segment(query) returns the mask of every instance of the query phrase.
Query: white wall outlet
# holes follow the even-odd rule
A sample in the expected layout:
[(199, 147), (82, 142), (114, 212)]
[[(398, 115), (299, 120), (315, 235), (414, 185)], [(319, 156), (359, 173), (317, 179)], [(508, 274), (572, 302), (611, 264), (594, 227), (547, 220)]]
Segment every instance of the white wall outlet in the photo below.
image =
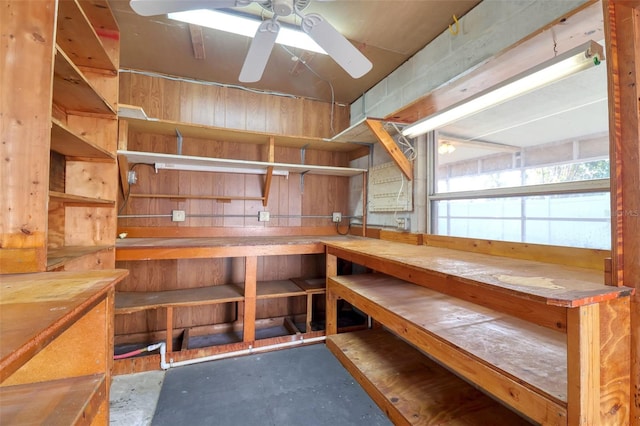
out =
[(270, 213), (267, 211), (260, 211), (258, 214), (258, 218), (259, 222), (268, 222), (270, 219)]
[(396, 219), (397, 224), (397, 228), (400, 230), (406, 231), (410, 231), (410, 218), (400, 218)]
[(127, 176), (128, 183), (132, 185), (137, 183), (138, 176), (135, 170), (129, 170)]
[(184, 210), (172, 210), (172, 221), (175, 222), (184, 222), (186, 218), (186, 215)]
[(337, 223), (341, 222), (342, 218), (341, 212), (333, 212), (332, 215), (332, 222)]

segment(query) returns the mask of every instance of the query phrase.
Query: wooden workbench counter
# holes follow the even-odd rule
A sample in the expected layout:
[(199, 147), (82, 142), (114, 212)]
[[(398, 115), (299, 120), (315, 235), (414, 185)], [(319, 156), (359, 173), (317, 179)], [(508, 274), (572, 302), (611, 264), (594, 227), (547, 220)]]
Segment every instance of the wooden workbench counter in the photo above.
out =
[(129, 238), (118, 240), (116, 244), (116, 261), (181, 259), (209, 258), (303, 254), (321, 254), (325, 252), (325, 242), (348, 241), (359, 237), (334, 235), (324, 235), (322, 236), (287, 236), (226, 237), (164, 238)]
[[(594, 270), (528, 260), (524, 260), (429, 246), (414, 246), (406, 244), (368, 239), (355, 239), (344, 241), (326, 241), (328, 254), (363, 265), (377, 271), (391, 275), (413, 283), (429, 287), (441, 292), (464, 298), (470, 297), (467, 292), (470, 286), (480, 288), (485, 296), (491, 294), (498, 298), (514, 298), (562, 307), (575, 307), (630, 296), (633, 292), (633, 288), (605, 286), (602, 272)], [(461, 285), (466, 286), (466, 291)]]
[(129, 273), (125, 270), (61, 272), (7, 275), (2, 276), (0, 287), (0, 334), (2, 341), (0, 348), (0, 382), (5, 379), (88, 312), (108, 295), (114, 288), (115, 284), (119, 282)]

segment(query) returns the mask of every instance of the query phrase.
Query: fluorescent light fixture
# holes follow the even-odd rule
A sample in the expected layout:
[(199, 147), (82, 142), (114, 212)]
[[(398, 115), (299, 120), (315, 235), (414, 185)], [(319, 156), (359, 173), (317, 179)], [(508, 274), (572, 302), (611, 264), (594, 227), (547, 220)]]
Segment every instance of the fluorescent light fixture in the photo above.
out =
[(592, 40), (556, 57), (480, 93), (470, 98), (416, 122), (402, 130), (402, 134), (407, 137), (413, 138), (446, 125), (464, 117), (471, 115), (530, 92), (567, 77), (573, 74), (600, 64), (604, 57), (602, 46)]
[[(168, 18), (179, 21), (227, 32), (252, 38), (254, 37), (260, 24), (262, 21), (244, 16), (240, 15), (220, 12), (216, 10), (203, 9), (199, 10), (193, 10), (168, 14)], [(281, 26), (275, 43), (277, 43), (318, 53), (328, 54), (303, 31)]]
[[(195, 171), (229, 173), (248, 174), (266, 174), (268, 170), (261, 168), (254, 168), (214, 166), (189, 164), (169, 163), (162, 163), (156, 162), (154, 165), (156, 172), (161, 169), (172, 170)], [(278, 176), (287, 176), (288, 178), (289, 172), (286, 170), (277, 170), (273, 169), (273, 175)]]

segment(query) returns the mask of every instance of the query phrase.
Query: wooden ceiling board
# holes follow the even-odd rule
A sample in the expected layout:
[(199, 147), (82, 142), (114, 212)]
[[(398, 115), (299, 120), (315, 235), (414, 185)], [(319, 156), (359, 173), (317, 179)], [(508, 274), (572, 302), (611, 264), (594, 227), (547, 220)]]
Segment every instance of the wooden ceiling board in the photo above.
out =
[[(318, 12), (351, 41), (374, 65), (372, 71), (358, 79), (353, 79), (327, 55), (314, 55), (306, 62), (319, 76), (291, 60), (291, 55), (278, 45), (273, 51), (262, 79), (256, 83), (241, 86), (320, 100), (349, 104), (361, 96), (447, 28), (453, 22), (452, 15), (462, 16), (477, 4), (477, 0), (446, 1), (442, 0), (407, 1), (316, 1), (311, 3), (304, 13)], [(127, 0), (109, 0), (121, 32), (121, 67), (226, 84), (239, 85), (238, 77), (252, 39), (209, 29), (203, 30), (205, 60), (198, 60), (194, 57), (188, 25), (171, 21), (164, 16), (142, 17), (131, 11)], [(269, 17), (258, 4), (237, 10)], [(293, 52), (300, 56), (303, 51)], [(328, 82), (333, 86), (333, 93)]]

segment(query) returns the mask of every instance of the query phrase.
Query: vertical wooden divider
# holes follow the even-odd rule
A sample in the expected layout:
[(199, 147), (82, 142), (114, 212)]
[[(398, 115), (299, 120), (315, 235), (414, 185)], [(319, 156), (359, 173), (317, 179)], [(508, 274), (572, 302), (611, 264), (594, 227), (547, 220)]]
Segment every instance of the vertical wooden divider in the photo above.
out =
[(244, 315), (243, 342), (251, 342), (255, 340), (256, 298), (257, 272), (257, 256), (247, 256), (245, 259), (245, 271), (244, 294)]
[(569, 309), (567, 315), (567, 371), (569, 387), (567, 391), (568, 404), (567, 413), (568, 424), (586, 426), (600, 424), (600, 331), (600, 325), (599, 304), (593, 304)]
[(337, 257), (334, 255), (326, 254), (326, 277), (327, 281), (326, 302), (326, 320), (326, 336), (338, 333), (337, 332), (337, 299), (333, 293), (334, 292), (329, 291), (328, 282), (328, 278), (337, 276)]

